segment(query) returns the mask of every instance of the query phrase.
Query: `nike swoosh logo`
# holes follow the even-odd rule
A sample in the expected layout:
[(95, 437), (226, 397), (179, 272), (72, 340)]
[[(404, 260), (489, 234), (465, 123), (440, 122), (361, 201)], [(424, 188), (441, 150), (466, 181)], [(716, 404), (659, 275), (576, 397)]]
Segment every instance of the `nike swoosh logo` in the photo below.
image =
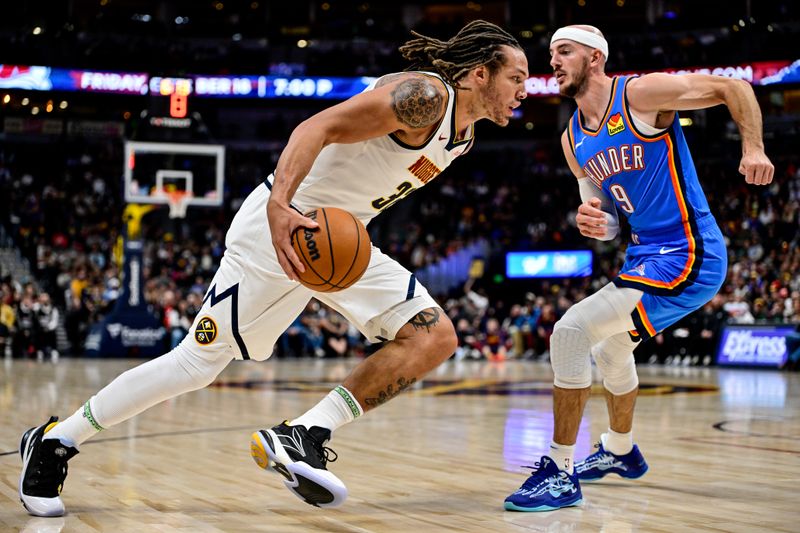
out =
[(575, 148), (577, 148), (582, 145), (585, 141), (586, 140), (585, 138), (580, 141), (580, 142), (575, 144)]
[(443, 133), (441, 133), (438, 139), (439, 141), (444, 140), (447, 138), (447, 135)]
[(666, 248), (662, 246), (660, 250), (659, 249), (659, 254), (667, 254), (671, 252), (680, 250), (681, 248), (682, 247), (672, 248)]

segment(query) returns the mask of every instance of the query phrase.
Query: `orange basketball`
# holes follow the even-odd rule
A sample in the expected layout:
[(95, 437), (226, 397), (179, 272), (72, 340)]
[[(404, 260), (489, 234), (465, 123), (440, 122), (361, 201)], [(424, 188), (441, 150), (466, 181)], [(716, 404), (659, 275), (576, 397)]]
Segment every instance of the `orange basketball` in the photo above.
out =
[(349, 212), (335, 207), (316, 208), (304, 215), (314, 220), (319, 224), (319, 228), (312, 230), (300, 226), (292, 235), (292, 246), (305, 267), (305, 272), (299, 274), (299, 280), (304, 286), (319, 292), (337, 292), (350, 286), (360, 279), (366, 270), (371, 257), (371, 244), (369, 236), (363, 224)]

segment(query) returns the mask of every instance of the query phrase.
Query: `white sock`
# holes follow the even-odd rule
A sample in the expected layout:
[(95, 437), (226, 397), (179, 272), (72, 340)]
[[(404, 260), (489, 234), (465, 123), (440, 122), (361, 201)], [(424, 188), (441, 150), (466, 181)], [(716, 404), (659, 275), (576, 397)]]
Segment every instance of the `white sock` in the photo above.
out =
[(550, 445), (549, 457), (552, 458), (558, 468), (571, 474), (575, 471), (573, 466), (574, 458), (575, 445), (563, 445), (552, 441)]
[(314, 426), (326, 428), (333, 432), (337, 428), (350, 422), (364, 413), (363, 409), (350, 391), (340, 385), (334, 389), (314, 407), (296, 419), (291, 421), (289, 425), (300, 425), (310, 428)]
[(93, 414), (91, 404), (95, 397), (93, 396), (71, 416), (59, 423), (44, 435), (43, 440), (57, 438), (64, 444), (70, 446), (77, 447), (85, 441), (99, 432), (104, 429), (96, 420)]
[(603, 433), (601, 436), (601, 441), (605, 450), (617, 455), (626, 455), (632, 450), (633, 442), (632, 432), (624, 433), (618, 433), (609, 428), (607, 433)]
[(58, 424), (46, 434), (45, 438), (59, 438), (63, 443), (77, 446), (103, 429), (108, 428), (120, 423), (165, 400), (206, 386), (222, 371), (233, 358), (227, 354), (220, 356), (216, 353), (210, 355), (206, 358), (193, 353), (180, 344), (170, 352), (160, 357), (150, 360), (121, 374), (88, 401), (70, 417)]

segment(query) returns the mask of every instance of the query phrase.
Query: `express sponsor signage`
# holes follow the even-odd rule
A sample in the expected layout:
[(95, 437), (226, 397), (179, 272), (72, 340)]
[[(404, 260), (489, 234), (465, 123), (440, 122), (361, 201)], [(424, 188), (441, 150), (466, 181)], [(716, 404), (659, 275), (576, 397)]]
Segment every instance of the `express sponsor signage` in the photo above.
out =
[(788, 324), (766, 326), (758, 325), (730, 325), (725, 327), (722, 332), (717, 351), (717, 364), (722, 365), (782, 367), (786, 362), (788, 354), (786, 337), (795, 330), (795, 326)]

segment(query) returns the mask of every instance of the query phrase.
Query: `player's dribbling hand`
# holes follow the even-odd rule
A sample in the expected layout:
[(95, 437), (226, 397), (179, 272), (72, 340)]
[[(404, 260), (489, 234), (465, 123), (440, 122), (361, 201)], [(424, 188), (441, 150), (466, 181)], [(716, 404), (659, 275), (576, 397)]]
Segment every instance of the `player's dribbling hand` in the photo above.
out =
[(594, 197), (579, 206), (576, 220), (577, 226), (581, 234), (586, 237), (597, 238), (605, 237), (607, 230), (607, 220), (604, 212), (600, 209), (601, 203), (600, 198)]
[(749, 152), (742, 157), (739, 168), (739, 172), (745, 176), (745, 183), (759, 185), (766, 185), (772, 182), (774, 171), (774, 167), (762, 149)]
[(291, 236), (297, 227), (318, 228), (318, 223), (304, 216), (289, 206), (270, 199), (267, 203), (267, 214), (272, 240), (280, 266), (291, 280), (298, 280), (297, 272), (304, 272), (305, 268), (292, 247)]

